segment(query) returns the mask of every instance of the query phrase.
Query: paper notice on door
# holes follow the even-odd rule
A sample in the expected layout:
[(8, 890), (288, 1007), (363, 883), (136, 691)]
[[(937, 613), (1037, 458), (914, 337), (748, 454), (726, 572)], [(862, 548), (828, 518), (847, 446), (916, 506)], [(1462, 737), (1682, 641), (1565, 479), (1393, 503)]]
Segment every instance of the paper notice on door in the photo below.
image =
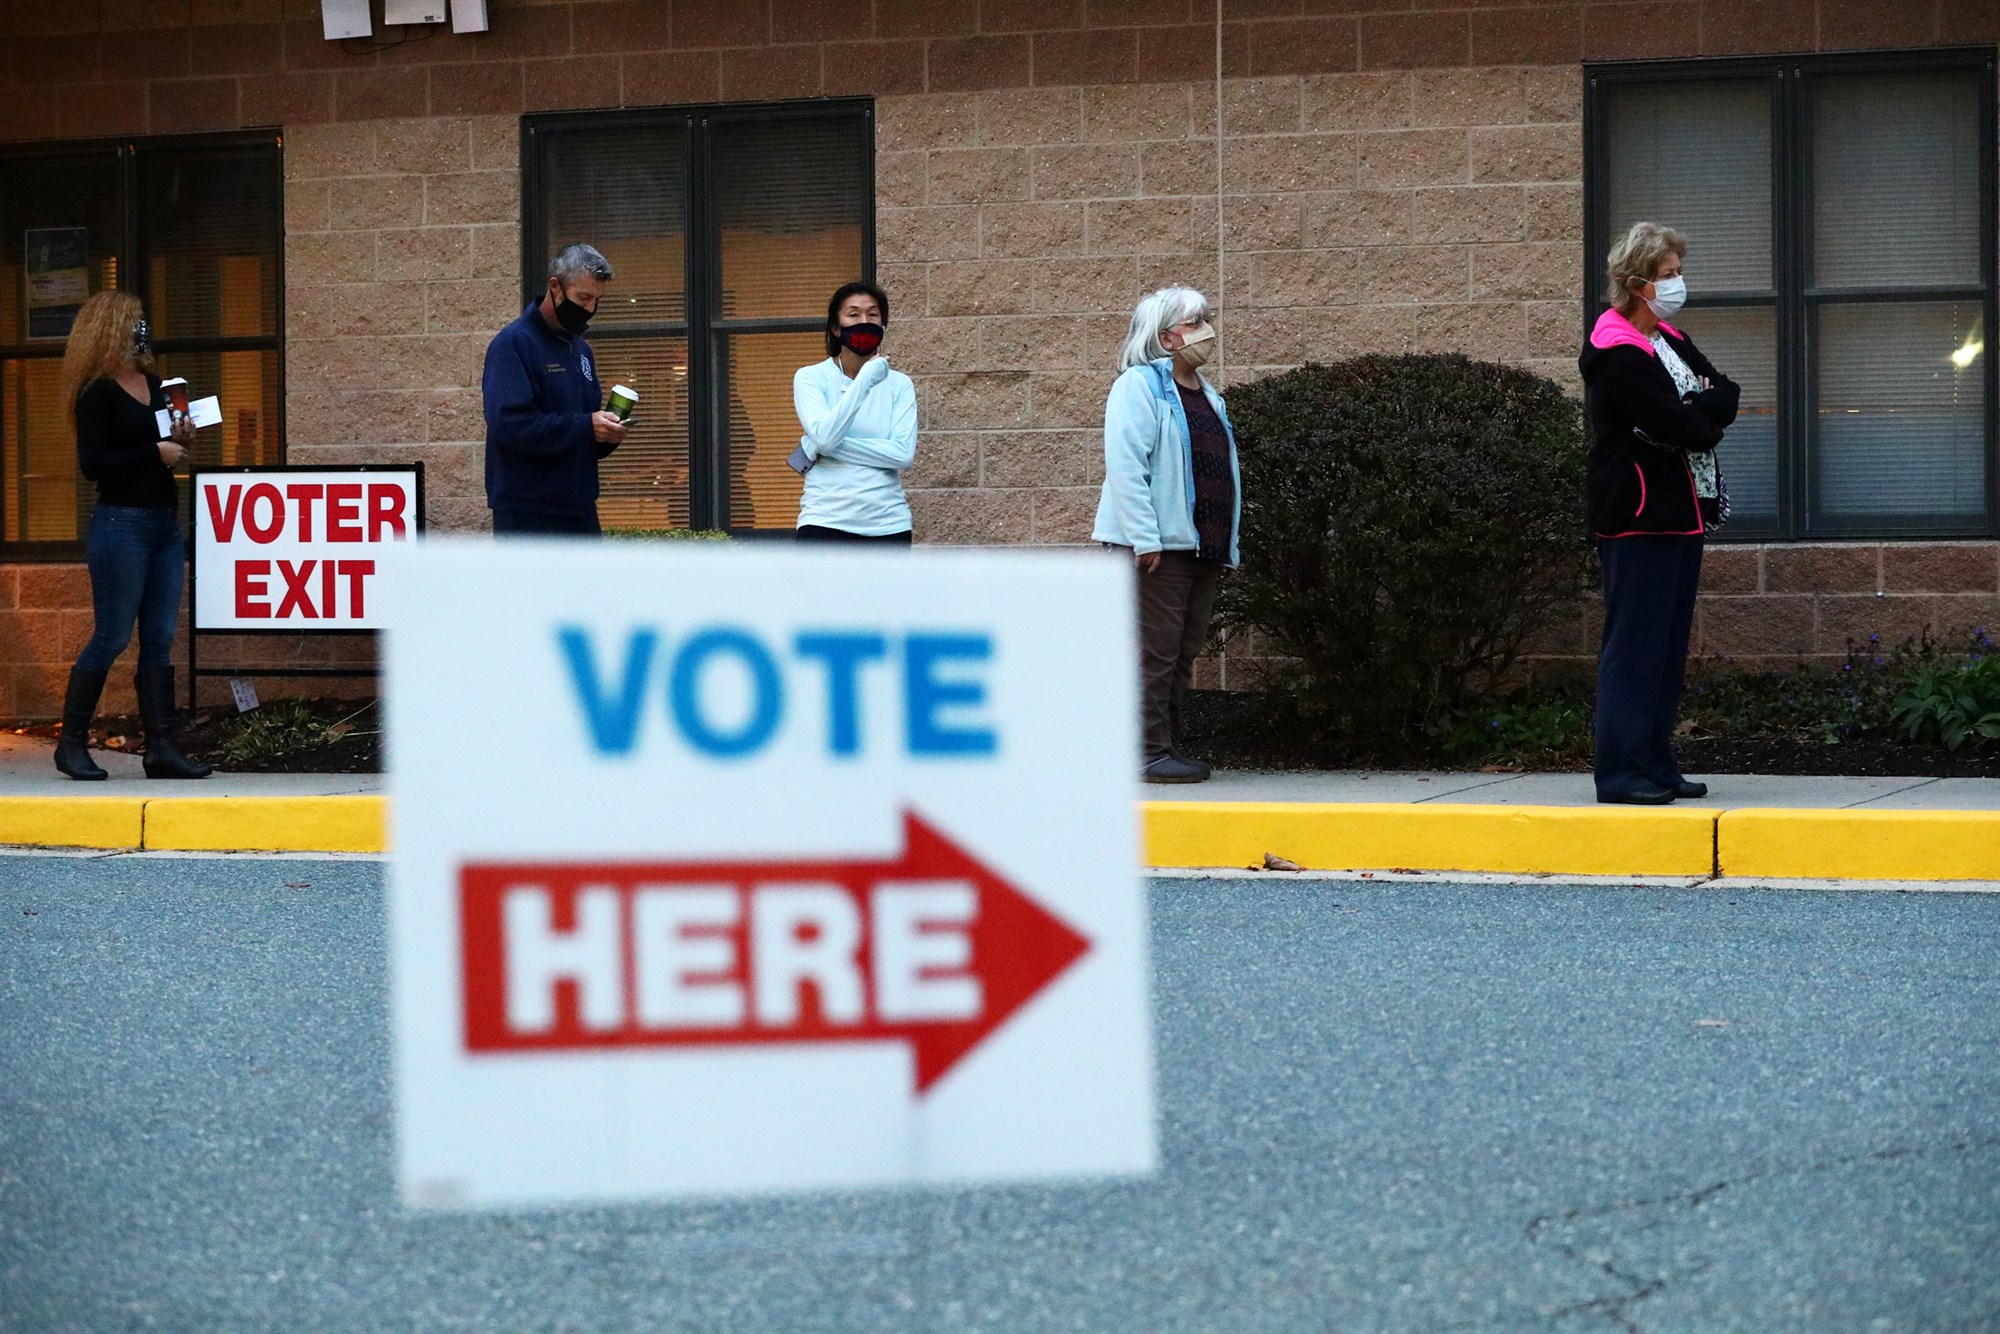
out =
[[(189, 404), (189, 416), (197, 428), (221, 424), (221, 415), (218, 396), (192, 400)], [(167, 437), (171, 429), (167, 410), (157, 410), (155, 416), (162, 439)]]

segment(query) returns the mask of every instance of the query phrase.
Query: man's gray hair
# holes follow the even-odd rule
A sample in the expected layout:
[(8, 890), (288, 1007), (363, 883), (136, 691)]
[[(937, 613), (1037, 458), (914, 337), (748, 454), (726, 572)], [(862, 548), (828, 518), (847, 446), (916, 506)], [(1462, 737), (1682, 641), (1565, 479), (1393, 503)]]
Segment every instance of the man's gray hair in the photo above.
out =
[(611, 280), (614, 269), (602, 253), (589, 244), (575, 243), (565, 247), (550, 261), (548, 275), (566, 285), (587, 276), (602, 282)]

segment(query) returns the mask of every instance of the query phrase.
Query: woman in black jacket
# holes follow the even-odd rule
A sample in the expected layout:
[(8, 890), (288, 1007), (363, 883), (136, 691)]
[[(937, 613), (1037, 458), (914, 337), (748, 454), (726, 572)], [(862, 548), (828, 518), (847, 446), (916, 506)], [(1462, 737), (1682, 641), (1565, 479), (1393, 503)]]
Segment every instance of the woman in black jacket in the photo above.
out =
[(127, 292), (103, 291), (89, 298), (79, 310), (65, 348), (62, 385), (74, 419), (80, 470), (99, 490), (85, 540), (94, 611), (94, 632), (74, 664), (66, 690), (55, 767), (75, 780), (103, 780), (107, 773), (87, 753), (89, 727), (111, 666), (129, 643), (136, 621), (140, 646), (135, 685), (145, 731), (144, 771), (149, 778), (204, 778), (210, 767), (189, 761), (172, 734), (174, 671), (170, 658), (185, 578), (186, 560), (173, 467), (183, 460), (194, 429), (182, 421), (163, 439), (155, 413), (168, 407), (154, 365), (139, 299)]
[(1595, 716), (1595, 778), (1598, 801), (1652, 805), (1707, 795), (1706, 785), (1685, 780), (1672, 747), (1698, 586), (1704, 536), (1727, 516), (1727, 502), (1713, 454), (1738, 409), (1739, 387), (1722, 375), (1685, 334), (1666, 322), (1686, 300), (1681, 270), (1686, 244), (1679, 233), (1656, 223), (1639, 222), (1611, 248), (1609, 309), (1600, 317), (1579, 360), (1588, 395), (1592, 444), (1588, 462), (1588, 518), (1603, 564), (1605, 613)]

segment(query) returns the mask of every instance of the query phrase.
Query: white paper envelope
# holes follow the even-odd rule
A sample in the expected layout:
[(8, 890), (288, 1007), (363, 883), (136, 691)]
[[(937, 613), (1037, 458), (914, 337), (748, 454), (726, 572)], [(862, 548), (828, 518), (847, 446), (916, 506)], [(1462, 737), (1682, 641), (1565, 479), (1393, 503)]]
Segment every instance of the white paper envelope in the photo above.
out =
[[(204, 398), (192, 400), (189, 405), (189, 415), (197, 428), (220, 424), (221, 416), (218, 396)], [(162, 439), (167, 436), (171, 429), (168, 410), (158, 410), (156, 414), (156, 420)]]

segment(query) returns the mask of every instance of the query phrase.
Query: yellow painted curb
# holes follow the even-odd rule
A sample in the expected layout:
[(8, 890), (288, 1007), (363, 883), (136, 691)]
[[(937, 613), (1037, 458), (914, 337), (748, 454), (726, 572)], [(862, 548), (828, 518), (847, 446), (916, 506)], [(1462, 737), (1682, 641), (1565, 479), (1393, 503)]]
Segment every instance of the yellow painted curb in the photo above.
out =
[(1713, 873), (1716, 815), (1713, 810), (1406, 804), (1143, 802), (1145, 863), (1160, 868), (1259, 866), (1270, 852), (1308, 869), (1406, 869), (1565, 874), (1708, 876)]
[(113, 849), (135, 849), (141, 846), (144, 799), (112, 797), (71, 798), (41, 797), (0, 797), (0, 844)]
[(1722, 875), (1737, 877), (1926, 880), (2000, 880), (2000, 811), (1892, 811), (1797, 809), (1738, 809), (1722, 812), (1717, 830), (1718, 861)]
[(350, 795), (294, 797), (157, 798), (145, 801), (143, 846), (148, 850), (213, 851), (382, 852), (388, 850), (386, 797)]

